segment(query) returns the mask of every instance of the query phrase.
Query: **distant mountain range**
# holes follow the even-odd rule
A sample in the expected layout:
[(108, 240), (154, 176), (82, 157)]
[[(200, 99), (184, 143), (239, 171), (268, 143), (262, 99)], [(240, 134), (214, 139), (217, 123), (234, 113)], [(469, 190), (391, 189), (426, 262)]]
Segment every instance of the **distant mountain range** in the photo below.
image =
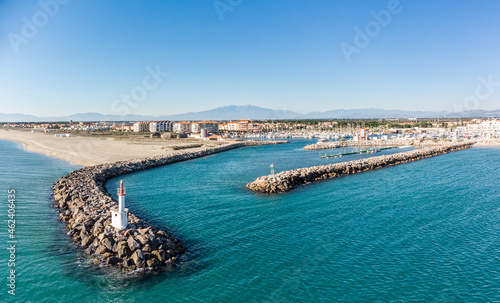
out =
[(276, 120), (285, 119), (358, 119), (381, 118), (387, 119), (394, 118), (428, 118), (441, 117), (445, 118), (454, 117), (500, 117), (500, 110), (481, 110), (457, 112), (442, 111), (438, 112), (417, 111), (387, 110), (374, 108), (362, 109), (343, 109), (320, 112), (313, 112), (306, 114), (302, 114), (284, 110), (276, 110), (250, 105), (245, 105), (241, 106), (231, 105), (204, 111), (196, 112), (190, 112), (182, 114), (155, 116), (137, 115), (108, 115), (96, 113), (79, 113), (68, 116), (54, 117), (39, 117), (30, 115), (18, 114), (4, 114), (0, 113), (0, 122), (46, 122), (67, 121), (71, 120), (76, 121), (137, 121), (160, 120), (171, 120), (175, 121), (186, 120), (229, 120), (248, 119), (255, 120), (272, 119)]

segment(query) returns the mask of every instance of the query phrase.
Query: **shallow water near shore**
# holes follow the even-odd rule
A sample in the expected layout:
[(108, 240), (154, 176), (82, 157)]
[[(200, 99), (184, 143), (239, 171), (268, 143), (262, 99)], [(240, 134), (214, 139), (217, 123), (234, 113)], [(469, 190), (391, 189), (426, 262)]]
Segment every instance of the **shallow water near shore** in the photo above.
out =
[[(378, 302), (434, 301), (485, 302), (500, 300), (500, 183), (499, 178), (500, 154), (498, 148), (474, 148), (388, 168), (306, 185), (284, 194), (270, 195), (257, 194), (246, 189), (244, 185), (269, 172), (272, 162), (277, 172), (296, 168), (352, 160), (373, 155), (353, 155), (340, 158), (319, 159), (319, 151), (305, 151), (300, 148), (315, 141), (294, 139), (291, 144), (242, 148), (198, 159), (134, 173), (110, 180), (106, 187), (113, 196), (121, 178), (127, 188), (127, 208), (149, 222), (165, 228), (187, 244), (188, 252), (176, 270), (144, 278), (124, 278), (120, 275), (91, 267), (69, 243), (55, 209), (50, 207), (50, 189), (53, 182), (78, 167), (59, 160), (22, 150), (20, 144), (0, 140), (0, 185), (6, 201), (8, 188), (16, 188), (18, 205), (16, 234), (19, 240), (16, 300), (8, 297), (5, 282), (0, 297), (13, 302), (53, 302), (58, 301), (93, 302), (133, 302), (153, 297), (152, 302), (208, 301), (219, 302)], [(0, 205), (1, 222), (0, 241), (5, 244), (7, 237), (7, 203)], [(7, 264), (1, 263), (0, 274), (7, 276)], [(373, 156), (407, 150), (395, 148)], [(2, 259), (9, 255), (3, 249)]]

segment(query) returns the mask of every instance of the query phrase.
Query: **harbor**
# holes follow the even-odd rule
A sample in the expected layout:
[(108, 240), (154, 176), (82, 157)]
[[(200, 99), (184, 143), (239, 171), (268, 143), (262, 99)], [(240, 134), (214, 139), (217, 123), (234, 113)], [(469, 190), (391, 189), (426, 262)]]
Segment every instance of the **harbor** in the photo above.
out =
[[(126, 208), (147, 222), (167, 232), (185, 244), (187, 252), (179, 257), (173, 272), (163, 271), (137, 281), (134, 275), (123, 275), (118, 269), (102, 268), (87, 263), (83, 249), (74, 248), (62, 222), (57, 222), (58, 214), (49, 205), (47, 189), (61, 176), (80, 168), (63, 161), (24, 150), (17, 143), (2, 141), (2, 156), (18, 174), (4, 175), (3, 184), (23, 184), (23, 188), (33, 188), (29, 198), (41, 203), (29, 203), (25, 190), (20, 191), (20, 210), (24, 224), (20, 232), (19, 257), (29, 270), (22, 271), (17, 298), (21, 302), (37, 301), (42, 296), (53, 296), (80, 303), (82, 297), (93, 292), (92, 301), (107, 302), (117, 291), (135, 301), (152, 294), (166, 301), (198, 300), (213, 301), (213, 292), (204, 291), (217, 284), (218, 298), (226, 301), (240, 293), (240, 288), (231, 281), (242, 279), (250, 291), (241, 296), (242, 301), (265, 301), (273, 294), (296, 293), (296, 283), (311, 283), (309, 287), (326, 289), (333, 283), (344, 286), (326, 291), (326, 295), (345, 301), (369, 301), (382, 292), (409, 299), (408, 291), (417, 280), (420, 288), (411, 293), (432, 301), (433, 293), (441, 289), (434, 278), (428, 276), (429, 260), (453, 260), (458, 250), (475, 257), (470, 265), (455, 260), (456, 267), (450, 267), (448, 263), (436, 263), (432, 268), (441, 273), (445, 280), (459, 278), (459, 282), (485, 301), (492, 301), (497, 293), (495, 288), (485, 295), (481, 278), (495, 279), (497, 273), (491, 266), (491, 253), (500, 247), (493, 242), (484, 252), (484, 242), (473, 239), (497, 239), (499, 234), (495, 226), (499, 182), (490, 176), (495, 175), (499, 158), (498, 148), (474, 148), (405, 165), (303, 186), (287, 194), (266, 195), (243, 189), (245, 184), (270, 171), (270, 164), (274, 162), (276, 173), (321, 163), (370, 156), (365, 154), (333, 159), (319, 159), (318, 152), (304, 151), (302, 147), (316, 141), (295, 139), (286, 144), (249, 148), (241, 148), (211, 156), (135, 172), (108, 180), (106, 184), (107, 191), (117, 201), (116, 191), (122, 179), (127, 191)], [(373, 270), (373, 263), (382, 265), (376, 273), (391, 276), (403, 265), (408, 274), (392, 283), (375, 288), (383, 279), (375, 275), (359, 280), (357, 284), (341, 284), (346, 280)], [(254, 272), (271, 277), (265, 282), (253, 279)], [(303, 301), (314, 301), (314, 294), (298, 294)], [(422, 252), (418, 255), (407, 253), (408, 246)], [(47, 287), (40, 287), (31, 281), (45, 281)], [(15, 163), (32, 163), (38, 166), (22, 167)], [(294, 274), (295, 270), (304, 268), (311, 270)], [(383, 247), (391, 247), (390, 254), (384, 253)], [(448, 243), (433, 250), (440, 241)], [(465, 227), (456, 229), (457, 221)], [(380, 264), (381, 254), (387, 262)], [(153, 288), (148, 287), (152, 281), (157, 285)], [(354, 270), (351, 264), (360, 264)]]
[(262, 142), (248, 141), (239, 143), (232, 143), (222, 146), (203, 149), (199, 151), (180, 151), (168, 155), (90, 166), (74, 171), (57, 181), (53, 188), (53, 195), (60, 214), (60, 220), (67, 223), (68, 233), (76, 247), (81, 248), (84, 252), (94, 263), (102, 267), (117, 268), (127, 273), (131, 273), (135, 270), (158, 271), (173, 268), (176, 264), (176, 257), (185, 252), (185, 248), (182, 242), (157, 227), (146, 222), (125, 208), (125, 189), (121, 181), (118, 190), (118, 201), (113, 200), (109, 193), (105, 189), (106, 181), (112, 178), (137, 171), (143, 170), (202, 157), (246, 146), (272, 145), (286, 143), (286, 141), (268, 141)]
[(500, 34), (500, 1), (325, 1), (80, 1), (56, 0), (22, 1), (1, 1), (3, 43), (0, 73), (2, 80), (0, 118), (0, 188), (4, 203), (0, 203), (4, 227), (0, 229), (5, 261), (0, 263), (5, 285), (0, 303), (191, 302), (241, 303), (500, 302), (500, 57), (498, 38)]

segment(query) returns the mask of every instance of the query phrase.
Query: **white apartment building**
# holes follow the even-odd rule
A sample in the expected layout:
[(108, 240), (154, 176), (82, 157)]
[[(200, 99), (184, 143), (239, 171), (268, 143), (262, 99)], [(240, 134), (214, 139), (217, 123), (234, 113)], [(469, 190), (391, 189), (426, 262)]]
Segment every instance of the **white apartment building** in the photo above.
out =
[(134, 132), (144, 132), (149, 131), (150, 122), (136, 122), (135, 124), (134, 122), (133, 128)]
[(173, 123), (170, 121), (166, 120), (162, 120), (160, 121), (154, 121), (149, 123), (149, 131), (152, 132), (165, 132), (172, 131), (173, 129)]
[(200, 132), (202, 128), (203, 129), (207, 129), (210, 132), (216, 133), (219, 132), (219, 123), (215, 121), (196, 121), (198, 122), (193, 122), (191, 125), (191, 131), (194, 132)]
[(173, 131), (177, 133), (182, 133), (186, 132), (191, 131), (192, 124), (193, 123), (184, 121), (182, 122), (175, 122), (173, 125)]

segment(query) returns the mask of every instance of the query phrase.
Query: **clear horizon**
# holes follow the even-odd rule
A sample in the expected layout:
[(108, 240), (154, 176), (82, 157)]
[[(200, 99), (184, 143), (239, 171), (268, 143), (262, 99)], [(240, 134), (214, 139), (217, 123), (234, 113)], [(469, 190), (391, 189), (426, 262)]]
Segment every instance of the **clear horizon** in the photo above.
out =
[(208, 110), (223, 106), (252, 104), (260, 107), (304, 113), (344, 109), (378, 108), (411, 111), (434, 111), (495, 110), (500, 109), (500, 57), (499, 47), (500, 21), (497, 16), (500, 3), (493, 1), (467, 2), (395, 1), (347, 2), (318, 1), (313, 5), (305, 1), (290, 1), (286, 3), (271, 3), (264, 1), (178, 1), (167, 3), (153, 2), (149, 5), (136, 1), (124, 5), (120, 2), (42, 0), (38, 2), (3, 1), (0, 5), (1, 34), (0, 47), (0, 113), (17, 113), (44, 117), (93, 112), (104, 114), (169, 115)]

